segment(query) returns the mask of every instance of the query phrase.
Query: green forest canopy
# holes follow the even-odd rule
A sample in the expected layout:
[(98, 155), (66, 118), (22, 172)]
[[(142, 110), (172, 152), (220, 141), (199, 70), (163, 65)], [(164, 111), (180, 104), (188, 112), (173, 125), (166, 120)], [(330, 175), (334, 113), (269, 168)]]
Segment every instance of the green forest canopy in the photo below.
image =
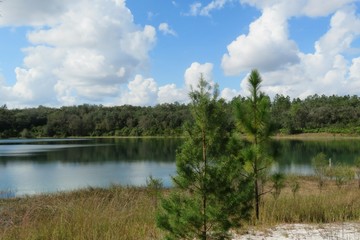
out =
[[(0, 109), (0, 138), (19, 137), (57, 137), (80, 136), (182, 136), (182, 127), (185, 122), (192, 120), (189, 109), (189, 105), (176, 103), (162, 104), (151, 107), (142, 107), (126, 105), (121, 106), (107, 107), (100, 105), (84, 105), (55, 108), (40, 106), (36, 108), (14, 109), (8, 109), (5, 104)], [(360, 134), (360, 98), (356, 96), (328, 96), (315, 94), (302, 100), (297, 98), (291, 100), (289, 96), (276, 95), (271, 102), (271, 118), (277, 133), (293, 134), (297, 133), (320, 132)], [(233, 100), (225, 104), (227, 111), (233, 111)], [(229, 119), (231, 127), (235, 127), (234, 119)], [(240, 95), (235, 99), (244, 100)]]

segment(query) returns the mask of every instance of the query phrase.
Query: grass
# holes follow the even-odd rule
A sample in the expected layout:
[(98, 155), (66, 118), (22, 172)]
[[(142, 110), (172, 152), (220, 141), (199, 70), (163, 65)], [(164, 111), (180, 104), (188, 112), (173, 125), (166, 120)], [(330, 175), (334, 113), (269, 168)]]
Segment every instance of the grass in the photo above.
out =
[[(113, 186), (107, 189), (91, 188), (70, 192), (0, 200), (0, 239), (52, 239), (76, 239), (80, 240), (91, 239), (122, 239), (127, 240), (134, 239), (142, 239), (149, 240), (162, 238), (162, 233), (156, 227), (155, 219), (156, 207), (156, 199), (151, 189), (131, 187)], [(319, 223), (353, 221), (360, 221), (360, 192), (356, 180), (341, 188), (337, 187), (334, 181), (328, 181), (322, 190), (320, 191), (314, 178), (308, 177), (298, 177), (299, 189), (294, 195), (291, 189), (289, 181), (277, 199), (270, 194), (264, 196), (261, 210), (260, 221), (256, 223), (257, 227), (266, 227), (284, 223)], [(254, 220), (247, 223), (247, 225), (254, 225)]]
[(270, 195), (266, 195), (263, 200), (262, 213), (260, 217), (260, 223), (266, 225), (275, 225), (281, 223), (325, 223), (351, 221), (360, 221), (360, 189), (358, 188), (357, 181), (352, 181), (340, 188), (336, 184), (334, 180), (327, 180), (324, 187), (320, 190), (317, 181), (312, 177), (299, 177), (299, 191), (294, 194), (291, 192), (290, 187), (286, 187), (277, 200)]
[(80, 240), (91, 239), (125, 239), (159, 239), (159, 232), (156, 227), (154, 219), (155, 209), (153, 202), (146, 189), (140, 188), (114, 186), (108, 189), (102, 189), (92, 188), (66, 193), (61, 193), (50, 195), (44, 195), (22, 198), (1, 200), (0, 231), (0, 239), (76, 239)]

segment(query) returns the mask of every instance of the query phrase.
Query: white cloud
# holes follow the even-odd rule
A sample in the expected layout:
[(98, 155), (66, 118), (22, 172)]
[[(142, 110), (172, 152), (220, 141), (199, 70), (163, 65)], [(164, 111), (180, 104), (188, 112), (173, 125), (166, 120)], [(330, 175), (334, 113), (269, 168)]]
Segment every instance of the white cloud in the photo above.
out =
[(129, 82), (128, 87), (128, 92), (123, 93), (120, 100), (120, 104), (125, 104), (141, 106), (146, 105), (153, 105), (155, 104), (157, 100), (157, 96), (158, 88), (156, 82), (151, 78), (144, 78), (144, 77), (140, 75), (136, 75), (135, 79), (134, 80)]
[(194, 16), (197, 16), (199, 13), (202, 7), (202, 4), (199, 2), (195, 2), (190, 5), (190, 9), (189, 12), (184, 15)]
[(274, 6), (278, 6), (282, 8), (284, 13), (289, 17), (296, 16), (302, 16), (315, 17), (326, 16), (333, 13), (342, 7), (357, 1), (358, 0), (299, 0), (295, 1), (281, 0), (239, 0), (243, 4), (248, 4), (262, 10), (273, 7)]
[(350, 3), (358, 1), (356, 0), (328, 0), (324, 1), (314, 0), (308, 0), (304, 6), (303, 4), (303, 8), (301, 12), (301, 13), (307, 16), (313, 17), (322, 16), (326, 16), (334, 12), (344, 6), (349, 4)]
[[(202, 64), (197, 62), (195, 62), (190, 65), (190, 67), (185, 70), (184, 77), (184, 86), (178, 89), (175, 84), (168, 84), (159, 88), (158, 95), (158, 103), (172, 102), (187, 103), (190, 101), (189, 94), (192, 89), (196, 89), (199, 82), (201, 75), (211, 86), (215, 85), (213, 78), (213, 63), (206, 63)], [(229, 92), (224, 92), (227, 93)]]
[(284, 67), (288, 65), (293, 64), (299, 61), (298, 50), (295, 42), (287, 38), (287, 18), (280, 12), (277, 6), (264, 9), (262, 16), (251, 24), (248, 35), (241, 35), (227, 47), (228, 51), (223, 57), (222, 64), (225, 74), (230, 75), (236, 75), (249, 70), (253, 68), (257, 68), (261, 71), (269, 71)]
[(242, 4), (247, 4), (255, 7), (262, 10), (276, 6), (281, 6), (284, 11), (283, 11), (288, 17), (295, 16), (306, 16), (313, 17), (326, 16), (334, 12), (343, 6), (347, 5), (350, 3), (356, 2), (357, 0), (299, 0), (295, 1), (281, 0), (242, 0), (238, 1), (234, 0), (211, 0), (208, 4), (204, 6), (201, 2), (195, 2), (190, 5), (190, 10), (188, 15), (195, 16), (199, 15), (202, 16), (210, 16), (212, 11), (222, 9), (226, 4), (235, 2), (239, 2)]
[(226, 101), (230, 101), (235, 97), (240, 95), (240, 92), (233, 89), (227, 88), (225, 88), (221, 91), (220, 96), (220, 97), (226, 100)]
[(190, 10), (188, 14), (188, 15), (193, 16), (198, 16), (196, 15), (205, 16), (210, 16), (211, 11), (221, 9), (226, 5), (224, 4), (235, 1), (233, 0), (213, 0), (205, 6), (204, 6), (199, 2), (195, 2), (190, 5)]
[(360, 79), (360, 56), (359, 58), (355, 58), (352, 60), (352, 64), (350, 68), (350, 79)]
[(197, 62), (195, 62), (191, 64), (191, 66), (187, 69), (186, 70), (184, 75), (185, 83), (186, 86), (189, 90), (191, 87), (196, 88), (199, 82), (199, 80), (201, 76), (202, 75), (205, 80), (211, 84), (215, 84), (213, 82), (213, 75), (212, 73), (213, 69), (213, 65), (214, 64), (210, 63), (201, 64)]
[[(229, 75), (237, 75), (246, 72), (253, 68), (258, 68), (263, 76), (263, 90), (272, 97), (278, 93), (303, 98), (311, 94), (342, 94), (359, 93), (356, 89), (360, 87), (360, 78), (358, 74), (359, 64), (357, 59), (349, 59), (348, 53), (352, 51), (352, 44), (360, 35), (360, 20), (355, 11), (356, 6), (348, 4), (355, 1), (347, 1), (329, 0), (325, 5), (322, 1), (304, 0), (293, 2), (282, 0), (267, 1), (263, 0), (245, 0), (241, 2), (255, 6), (262, 10), (262, 15), (250, 25), (250, 29), (248, 35), (241, 35), (228, 46), (228, 53), (224, 54), (222, 64), (224, 72)], [(298, 16), (325, 16), (332, 14), (328, 31), (314, 43), (315, 52), (307, 54), (301, 52), (297, 47), (295, 42), (291, 40), (288, 31), (288, 22), (291, 17)], [(241, 94), (246, 93), (246, 80), (241, 83)]]
[[(149, 52), (153, 47), (156, 41), (156, 29), (151, 26), (140, 27), (134, 23), (132, 14), (126, 6), (124, 0), (97, 0), (90, 2), (85, 0), (73, 1), (61, 1), (51, 0), (54, 10), (42, 1), (37, 0), (30, 3), (17, 0), (3, 2), (2, 11), (10, 14), (0, 18), (0, 25), (7, 26), (17, 26), (21, 25), (36, 26), (29, 31), (27, 37), (32, 45), (24, 49), (25, 58), (22, 66), (17, 68), (16, 73), (17, 78), (14, 86), (7, 86), (16, 97), (12, 104), (18, 106), (34, 104), (65, 105), (86, 102), (96, 102), (105, 100), (118, 99), (122, 85), (137, 73), (148, 69)], [(25, 9), (30, 12), (34, 10), (37, 14), (24, 14)]]
[(229, 0), (215, 0), (211, 2), (202, 9), (201, 8), (200, 15), (205, 16), (210, 16), (210, 12), (214, 10), (223, 8), (225, 4), (229, 2)]
[(199, 82), (200, 76), (201, 78), (201, 74), (205, 80), (212, 85), (214, 85), (213, 76), (213, 63), (206, 63), (202, 64), (197, 62), (195, 62), (190, 65), (190, 67), (185, 70), (184, 77), (184, 86), (179, 88), (174, 84), (168, 84), (164, 86), (159, 87), (158, 96), (158, 103), (172, 102), (187, 103), (190, 101), (189, 94), (192, 89), (196, 89)]
[(6, 0), (1, 2), (1, 9), (0, 26), (17, 26), (28, 25), (34, 26), (52, 25), (57, 23), (57, 18), (61, 16), (71, 5), (75, 1), (67, 0), (47, 0), (46, 3), (42, 0), (22, 1), (24, 0)]
[(169, 23), (161, 23), (158, 28), (160, 32), (161, 32), (165, 35), (171, 35), (175, 36), (178, 34), (167, 24)]
[(186, 103), (189, 101), (188, 92), (185, 88), (177, 88), (175, 84), (167, 84), (167, 85), (159, 87), (158, 96), (158, 103), (162, 104), (163, 103), (174, 103), (172, 102)]

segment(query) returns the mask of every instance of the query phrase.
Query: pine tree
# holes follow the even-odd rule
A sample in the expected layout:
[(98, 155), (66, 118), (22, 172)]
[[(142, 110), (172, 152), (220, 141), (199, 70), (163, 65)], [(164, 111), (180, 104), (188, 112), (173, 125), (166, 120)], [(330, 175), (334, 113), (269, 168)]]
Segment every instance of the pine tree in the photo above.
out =
[(190, 105), (193, 118), (193, 122), (187, 126), (187, 135), (184, 143), (176, 157), (177, 174), (173, 179), (175, 187), (167, 198), (163, 199), (158, 217), (158, 226), (167, 231), (166, 239), (227, 239), (229, 229), (233, 226), (239, 225), (242, 218), (248, 218), (251, 209), (252, 189), (252, 182), (239, 176), (236, 172), (242, 167), (241, 162), (234, 161), (230, 135), (228, 131), (229, 117), (225, 110), (223, 100), (218, 100), (218, 93), (217, 86), (213, 89), (201, 76), (197, 90), (192, 90), (190, 97), (192, 101)]
[(246, 162), (247, 169), (249, 176), (252, 176), (254, 180), (255, 214), (257, 219), (259, 219), (259, 211), (261, 197), (264, 193), (263, 187), (271, 162), (270, 158), (265, 151), (265, 144), (269, 141), (272, 128), (270, 118), (270, 99), (260, 91), (260, 87), (262, 80), (258, 70), (253, 70), (248, 78), (250, 95), (245, 101), (235, 101), (235, 109), (236, 115), (241, 132), (245, 134), (249, 142), (251, 143), (249, 147), (243, 151), (243, 155)]

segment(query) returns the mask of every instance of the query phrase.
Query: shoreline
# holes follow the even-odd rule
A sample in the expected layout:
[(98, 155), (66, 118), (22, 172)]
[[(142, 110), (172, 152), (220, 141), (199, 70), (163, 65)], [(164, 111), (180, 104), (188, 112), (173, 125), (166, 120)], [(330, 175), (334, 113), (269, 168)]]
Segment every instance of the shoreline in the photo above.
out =
[(296, 140), (344, 140), (349, 139), (360, 140), (360, 135), (347, 134), (337, 133), (302, 133), (298, 134), (286, 135), (279, 134), (272, 136), (272, 139), (279, 140), (283, 139)]

